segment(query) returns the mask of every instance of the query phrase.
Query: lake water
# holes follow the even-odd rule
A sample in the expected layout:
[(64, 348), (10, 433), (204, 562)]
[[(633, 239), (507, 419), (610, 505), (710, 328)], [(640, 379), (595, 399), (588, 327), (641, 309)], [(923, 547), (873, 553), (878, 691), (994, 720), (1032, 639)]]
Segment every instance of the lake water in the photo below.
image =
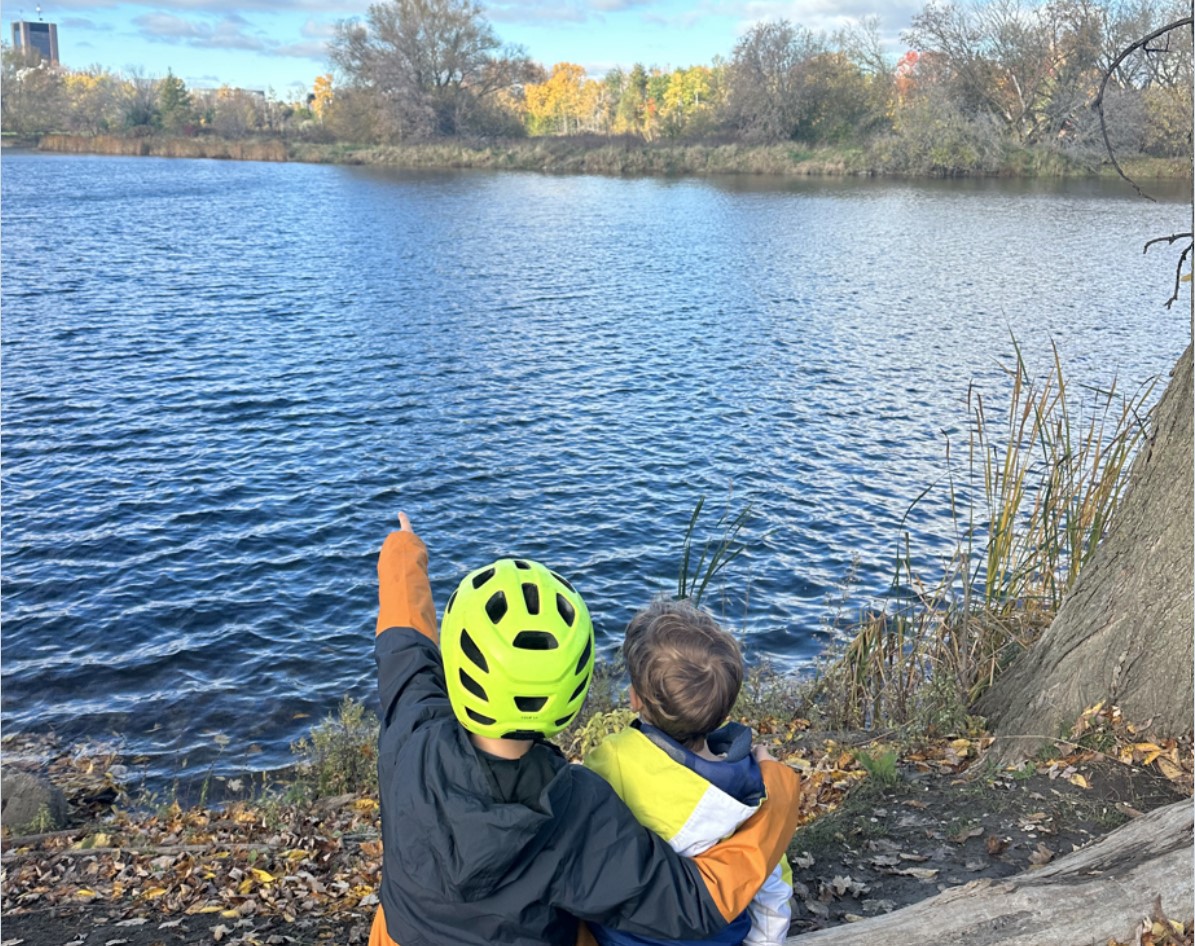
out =
[[(1072, 383), (1133, 387), (1168, 370), (1190, 337), (1185, 305), (1167, 311), (1175, 254), (1141, 249), (1146, 239), (1190, 228), (1188, 193), (1147, 204), (1121, 184), (564, 177), (517, 173), (416, 173), (360, 168), (4, 153), (2, 172), (2, 519), (3, 723), (6, 731), (52, 728), (67, 737), (121, 735), (153, 781), (180, 765), (269, 768), (286, 761), (288, 745), (347, 693), (371, 699), (376, 550), (402, 508), (428, 542), (438, 604), (465, 570), (505, 553), (540, 558), (574, 580), (591, 606), (604, 654), (610, 654), (634, 608), (674, 585), (685, 528), (698, 497), (708, 497), (699, 536), (713, 535), (716, 516), (754, 504), (746, 551), (707, 599), (745, 637), (749, 653), (803, 668), (823, 647), (832, 598), (857, 560), (851, 608), (884, 590), (906, 508), (946, 468), (945, 437), (965, 437), (968, 384), (1000, 400), (1014, 335), (1035, 367), (1044, 368), (1056, 340)], [(918, 559), (929, 565), (950, 534), (944, 499), (928, 497), (907, 520)]]

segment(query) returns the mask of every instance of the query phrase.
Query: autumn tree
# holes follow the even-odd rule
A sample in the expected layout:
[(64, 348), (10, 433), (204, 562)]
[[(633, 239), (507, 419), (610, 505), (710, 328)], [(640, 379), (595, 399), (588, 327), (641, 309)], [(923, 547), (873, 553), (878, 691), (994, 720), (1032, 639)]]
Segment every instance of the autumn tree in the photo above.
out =
[(67, 72), (64, 78), (64, 94), (66, 101), (67, 128), (74, 132), (93, 135), (107, 132), (120, 127), (123, 117), (123, 84), (119, 77), (98, 66), (84, 70)]
[(156, 127), (159, 123), (158, 89), (156, 80), (146, 75), (142, 69), (131, 69), (123, 82), (121, 92), (124, 129), (131, 131)]
[(663, 91), (660, 111), (663, 135), (670, 137), (698, 136), (708, 131), (714, 122), (722, 88), (722, 69), (718, 67), (694, 66), (687, 69), (676, 69), (669, 75), (667, 84)]
[(414, 139), (485, 131), (491, 122), (496, 93), (522, 81), (531, 63), (520, 50), (504, 49), (474, 0), (388, 0), (370, 5), (365, 22), (341, 21), (329, 49), (333, 61), (353, 87), (372, 96), (389, 135), (398, 139)]
[(65, 95), (62, 71), (46, 62), (34, 52), (14, 49), (6, 44), (3, 48), (0, 78), (0, 118), (4, 132), (28, 135), (60, 130), (65, 104)]
[(215, 133), (225, 138), (239, 138), (261, 130), (266, 122), (266, 102), (261, 95), (224, 85), (213, 94), (210, 112), (210, 126)]
[(351, 87), (338, 88), (336, 95), (323, 110), (322, 123), (328, 134), (335, 140), (347, 142), (361, 143), (373, 141), (386, 137), (391, 120), (388, 115), (383, 114), (383, 103), (371, 90)]
[(584, 130), (593, 131), (597, 115), (597, 109), (600, 93), (598, 84), (588, 79), (582, 66), (569, 63), (558, 63), (553, 67), (551, 75), (544, 82), (529, 84), (523, 89), (528, 131), (533, 135), (572, 134)]
[(313, 84), (313, 89), (309, 99), (311, 111), (317, 120), (323, 120), (326, 110), (334, 99), (333, 82), (333, 77), (330, 73), (317, 76)]
[(1063, 133), (1086, 107), (1098, 79), (1099, 13), (1095, 5), (1085, 0), (1062, 0), (1033, 4), (1018, 0), (988, 0), (967, 5), (930, 3), (913, 20), (912, 28), (904, 34), (905, 42), (937, 66), (937, 81), (948, 87), (950, 99), (966, 114), (986, 113), (998, 119), (1014, 141), (1031, 144)]
[(736, 44), (727, 68), (724, 114), (727, 122), (749, 141), (786, 141), (797, 136), (801, 125), (806, 63), (826, 50), (826, 39), (784, 19), (756, 24)]
[(621, 80), (615, 112), (613, 129), (616, 134), (629, 134), (642, 135), (645, 129), (648, 73), (642, 64), (635, 63), (625, 76), (620, 75)]

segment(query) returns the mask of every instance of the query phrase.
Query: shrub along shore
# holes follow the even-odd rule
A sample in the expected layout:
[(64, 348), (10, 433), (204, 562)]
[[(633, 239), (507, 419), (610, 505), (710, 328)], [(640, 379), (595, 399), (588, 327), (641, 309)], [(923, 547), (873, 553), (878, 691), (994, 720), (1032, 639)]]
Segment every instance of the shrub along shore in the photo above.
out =
[[(617, 175), (682, 175), (733, 174), (803, 177), (826, 176), (881, 176), (902, 178), (1001, 177), (1043, 178), (1116, 176), (1112, 164), (1085, 162), (1053, 150), (1010, 149), (997, 158), (956, 156), (941, 164), (931, 154), (911, 167), (906, 160), (896, 161), (878, 148), (811, 147), (795, 143), (748, 145), (743, 143), (646, 141), (633, 137), (548, 137), (468, 142), (457, 140), (396, 145), (357, 145), (275, 137), (229, 140), (209, 135), (187, 137), (156, 135), (147, 136), (46, 134), (39, 136), (4, 136), (4, 147), (65, 153), (374, 165), (411, 169), (486, 169)], [(1137, 157), (1121, 159), (1122, 167), (1137, 180), (1190, 180), (1190, 161), (1174, 158)]]

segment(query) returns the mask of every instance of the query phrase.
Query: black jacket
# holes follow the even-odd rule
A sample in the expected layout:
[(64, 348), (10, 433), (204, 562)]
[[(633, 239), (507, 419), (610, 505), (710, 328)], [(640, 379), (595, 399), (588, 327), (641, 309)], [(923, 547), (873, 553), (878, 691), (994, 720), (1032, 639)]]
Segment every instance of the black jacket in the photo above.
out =
[(727, 924), (693, 863), (675, 854), (665, 842), (640, 825), (603, 778), (559, 757), (558, 769), (535, 807), (499, 802), (476, 750), (450, 708), (437, 646), (411, 627), (392, 627), (379, 634), (376, 641), (381, 720), (379, 771), (384, 853), (381, 898), (388, 934), (402, 946), (543, 946), (574, 946), (579, 918), (629, 931), (676, 939), (704, 938)]

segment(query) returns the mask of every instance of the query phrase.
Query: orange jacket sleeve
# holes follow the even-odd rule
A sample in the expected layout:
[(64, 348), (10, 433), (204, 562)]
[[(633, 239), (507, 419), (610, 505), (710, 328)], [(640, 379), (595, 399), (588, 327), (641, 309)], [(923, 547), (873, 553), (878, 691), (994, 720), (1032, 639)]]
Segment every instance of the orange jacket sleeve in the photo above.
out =
[(426, 546), (415, 533), (407, 531), (394, 531), (387, 536), (378, 558), (379, 609), (376, 627), (377, 635), (392, 626), (412, 627), (437, 644), (436, 615), (427, 571), (428, 557)]
[(713, 899), (728, 922), (740, 915), (748, 906), (767, 878), (779, 862), (794, 834), (799, 814), (800, 777), (788, 766), (776, 761), (763, 761), (760, 765), (766, 790), (766, 800), (759, 810), (731, 836), (693, 859)]

